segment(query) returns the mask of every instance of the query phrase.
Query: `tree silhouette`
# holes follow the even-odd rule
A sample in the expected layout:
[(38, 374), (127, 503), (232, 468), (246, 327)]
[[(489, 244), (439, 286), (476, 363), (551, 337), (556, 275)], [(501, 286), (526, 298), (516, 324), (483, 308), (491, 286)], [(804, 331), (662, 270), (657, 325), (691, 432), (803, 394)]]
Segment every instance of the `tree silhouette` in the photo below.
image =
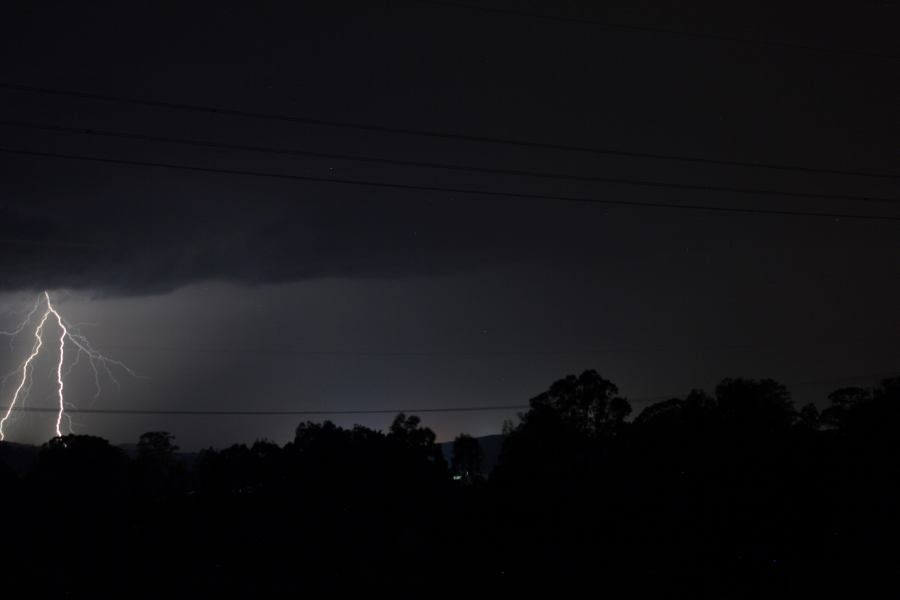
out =
[(837, 429), (843, 429), (847, 424), (848, 415), (859, 406), (868, 402), (872, 399), (872, 391), (858, 387), (845, 387), (834, 391), (828, 396), (829, 406), (822, 411), (822, 421), (826, 426)]
[(178, 446), (174, 444), (174, 436), (167, 432), (163, 431), (145, 432), (140, 436), (137, 448), (138, 458), (157, 460), (169, 460), (173, 458), (174, 454), (178, 449)]
[(429, 449), (433, 447), (436, 438), (434, 433), (430, 428), (420, 426), (421, 422), (420, 417), (413, 415), (407, 416), (401, 412), (395, 418), (390, 427), (388, 437), (412, 448), (425, 449)]
[(791, 426), (796, 416), (787, 387), (771, 379), (754, 380), (739, 378), (726, 378), (716, 388), (716, 401), (722, 420), (722, 426), (732, 431), (761, 432), (773, 433), (785, 430)]
[(116, 497), (125, 493), (128, 462), (127, 457), (121, 449), (111, 446), (108, 441), (95, 436), (81, 435), (66, 435), (53, 438), (42, 446), (35, 470), (35, 477), (40, 486), (49, 494), (63, 494), (71, 502), (90, 503), (97, 497)]
[(531, 400), (532, 411), (547, 408), (558, 414), (560, 419), (576, 430), (589, 435), (596, 435), (615, 430), (632, 411), (628, 401), (618, 396), (618, 388), (611, 382), (603, 378), (594, 370), (587, 370), (578, 376), (570, 375), (553, 383), (548, 390)]
[(821, 427), (822, 419), (820, 412), (814, 403), (808, 403), (802, 407), (797, 416), (798, 425), (809, 430), (817, 430)]
[(143, 433), (138, 440), (136, 461), (132, 464), (133, 489), (138, 495), (146, 499), (155, 500), (181, 492), (186, 484), (186, 474), (183, 466), (175, 456), (178, 446), (174, 444), (174, 436), (163, 430)]
[(467, 434), (461, 434), (454, 439), (452, 449), (452, 469), (455, 475), (469, 482), (481, 475), (482, 458), (483, 459), (481, 446), (478, 440)]
[(508, 482), (528, 482), (529, 486), (539, 485), (543, 482), (580, 481), (595, 471), (610, 449), (610, 443), (625, 427), (625, 418), (631, 411), (630, 404), (618, 394), (618, 388), (611, 382), (603, 378), (594, 370), (588, 370), (577, 376), (570, 375), (553, 383), (548, 390), (531, 399), (529, 410), (520, 415), (520, 424), (506, 434), (496, 472), (498, 480)]
[[(369, 588), (423, 587), (447, 582), (449, 568), (460, 584), (522, 596), (543, 585), (557, 594), (566, 586), (596, 586), (599, 577), (608, 594), (641, 597), (785, 597), (832, 592), (867, 595), (859, 586), (892, 572), (892, 554), (877, 551), (900, 536), (900, 499), (900, 379), (888, 379), (871, 388), (836, 389), (822, 413), (811, 403), (796, 412), (786, 388), (773, 380), (724, 379), (711, 395), (699, 390), (650, 405), (629, 423), (627, 401), (594, 370), (554, 382), (506, 432), (499, 464), (489, 478), (476, 485), (454, 485), (451, 476), (480, 473), (480, 440), (461, 433), (453, 442), (453, 469), (448, 471), (434, 433), (415, 416), (398, 414), (385, 432), (357, 425), (347, 429), (331, 422), (298, 424), (294, 439), (283, 446), (264, 440), (201, 452), (188, 470), (170, 432), (154, 431), (141, 435), (133, 459), (101, 438), (74, 435), (51, 439), (38, 450), (17, 444), (0, 444), (0, 460), (15, 467), (16, 475), (0, 463), (7, 573), (19, 574), (43, 596), (84, 595), (97, 590), (97, 572), (106, 588), (140, 597), (157, 597), (174, 588), (198, 594), (297, 594), (347, 578)], [(76, 549), (61, 560), (34, 560), (50, 538)]]

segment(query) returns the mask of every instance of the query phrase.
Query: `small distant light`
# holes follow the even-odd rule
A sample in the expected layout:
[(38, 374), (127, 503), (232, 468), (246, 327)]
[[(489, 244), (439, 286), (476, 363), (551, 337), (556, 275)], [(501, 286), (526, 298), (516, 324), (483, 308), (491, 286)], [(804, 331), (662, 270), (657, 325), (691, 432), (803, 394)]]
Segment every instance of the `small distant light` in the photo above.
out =
[(457, 481), (462, 479), (462, 476), (460, 475), (454, 475), (453, 478), (454, 481)]

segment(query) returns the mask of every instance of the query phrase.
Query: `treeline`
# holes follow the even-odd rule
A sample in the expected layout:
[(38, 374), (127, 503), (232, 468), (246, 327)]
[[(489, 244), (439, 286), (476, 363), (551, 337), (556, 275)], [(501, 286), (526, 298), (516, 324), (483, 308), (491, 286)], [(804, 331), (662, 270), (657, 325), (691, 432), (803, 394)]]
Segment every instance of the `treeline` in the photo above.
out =
[(482, 474), (479, 440), (458, 436), (448, 465), (432, 432), (414, 416), (398, 415), (387, 432), (308, 422), (298, 425), (294, 440), (282, 446), (266, 441), (201, 452), (190, 465), (180, 460), (174, 438), (164, 431), (143, 434), (132, 457), (98, 437), (67, 435), (44, 444), (32, 468), (21, 474), (2, 462), (12, 448), (0, 446), (0, 489), (5, 580), (34, 596), (268, 595), (358, 589), (424, 594), (450, 591), (504, 594), (588, 590), (601, 594), (689, 598), (794, 597), (837, 592), (865, 595), (892, 574), (900, 520), (900, 445), (896, 430), (900, 413), (900, 377), (871, 389), (845, 388), (834, 391), (821, 413), (812, 404), (796, 409), (785, 386), (771, 380), (725, 379), (711, 394), (699, 391), (650, 406), (631, 420), (631, 406), (614, 385), (592, 370), (560, 380), (534, 399), (517, 424), (507, 423), (500, 461), (492, 473)]

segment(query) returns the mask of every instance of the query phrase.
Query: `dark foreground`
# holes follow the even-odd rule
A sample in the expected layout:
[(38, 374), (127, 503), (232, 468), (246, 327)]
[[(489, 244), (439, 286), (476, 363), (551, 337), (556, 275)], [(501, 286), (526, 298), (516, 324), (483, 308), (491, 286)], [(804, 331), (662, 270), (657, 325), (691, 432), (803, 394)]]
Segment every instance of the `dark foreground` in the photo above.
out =
[(35, 597), (295, 597), (305, 593), (360, 591), (406, 597), (455, 593), (509, 595), (544, 591), (569, 596), (579, 589), (598, 596), (672, 598), (795, 598), (841, 594), (873, 598), (891, 589), (898, 541), (900, 379), (888, 380), (874, 390), (850, 388), (835, 391), (821, 414), (811, 406), (795, 411), (784, 388), (773, 381), (725, 380), (712, 397), (700, 392), (654, 405), (629, 422), (630, 408), (610, 383), (588, 372), (560, 381), (535, 399), (519, 425), (508, 430), (500, 463), (487, 480), (479, 475), (478, 445), (464, 437), (457, 443), (452, 466), (445, 462), (431, 432), (412, 417), (399, 416), (388, 433), (307, 423), (298, 427), (295, 441), (282, 447), (266, 442), (201, 453), (191, 465), (179, 460), (168, 434), (146, 433), (133, 457), (99, 438), (72, 435), (46, 443), (33, 464), (24, 468), (14, 459), (23, 449), (0, 444), (3, 595)]

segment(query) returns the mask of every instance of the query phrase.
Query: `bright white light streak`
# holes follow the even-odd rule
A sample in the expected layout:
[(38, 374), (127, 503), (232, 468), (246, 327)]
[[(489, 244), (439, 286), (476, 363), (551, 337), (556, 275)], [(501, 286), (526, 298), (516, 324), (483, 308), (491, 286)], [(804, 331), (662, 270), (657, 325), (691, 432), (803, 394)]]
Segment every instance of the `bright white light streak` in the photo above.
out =
[[(101, 393), (100, 376), (97, 363), (101, 366), (109, 379), (119, 388), (120, 384), (109, 365), (117, 366), (133, 377), (138, 377), (132, 369), (119, 361), (108, 358), (96, 350), (87, 338), (78, 332), (76, 328), (70, 326), (53, 305), (48, 292), (44, 291), (38, 298), (34, 306), (21, 323), (13, 331), (0, 331), (0, 335), (10, 336), (10, 347), (15, 337), (25, 330), (40, 306), (45, 303), (46, 308), (34, 333), (35, 339), (31, 352), (20, 368), (0, 378), (0, 384), (14, 374), (21, 372), (20, 380), (3, 417), (0, 421), (0, 441), (5, 440), (5, 425), (17, 404), (24, 402), (31, 387), (32, 362), (40, 353), (44, 345), (43, 340), (44, 327), (50, 316), (54, 317), (60, 332), (59, 339), (59, 352), (56, 370), (56, 379), (58, 406), (55, 428), (56, 436), (62, 436), (62, 422), (65, 417), (71, 430), (71, 418), (65, 411), (68, 404), (65, 399), (65, 379), (79, 362), (84, 354), (94, 375), (95, 387), (94, 400)], [(64, 372), (66, 343), (68, 340), (77, 350), (75, 359)]]
[(59, 359), (57, 367), (57, 376), (58, 394), (59, 410), (56, 425), (56, 434), (58, 438), (62, 436), (60, 428), (61, 423), (65, 411), (64, 388), (64, 384), (62, 370), (65, 358), (65, 341), (68, 335), (68, 331), (61, 316), (52, 306), (48, 292), (44, 291), (44, 295), (47, 303), (48, 311), (55, 316), (61, 332), (59, 340)]
[(39, 295), (33, 307), (27, 314), (23, 321), (12, 331), (0, 331), (0, 335), (10, 337), (10, 342), (9, 340), (10, 349), (12, 349), (13, 340), (21, 333), (30, 322), (33, 315), (34, 315), (41, 303), (41, 298)]
[(45, 312), (38, 326), (35, 331), (35, 336), (36, 340), (31, 353), (21, 368), (22, 376), (19, 384), (14, 393), (4, 417), (0, 421), (0, 441), (5, 440), (4, 426), (17, 402), (21, 391), (25, 386), (28, 379), (28, 370), (34, 358), (38, 355), (43, 344), (42, 335), (43, 331), (43, 327), (49, 315), (49, 311)]

